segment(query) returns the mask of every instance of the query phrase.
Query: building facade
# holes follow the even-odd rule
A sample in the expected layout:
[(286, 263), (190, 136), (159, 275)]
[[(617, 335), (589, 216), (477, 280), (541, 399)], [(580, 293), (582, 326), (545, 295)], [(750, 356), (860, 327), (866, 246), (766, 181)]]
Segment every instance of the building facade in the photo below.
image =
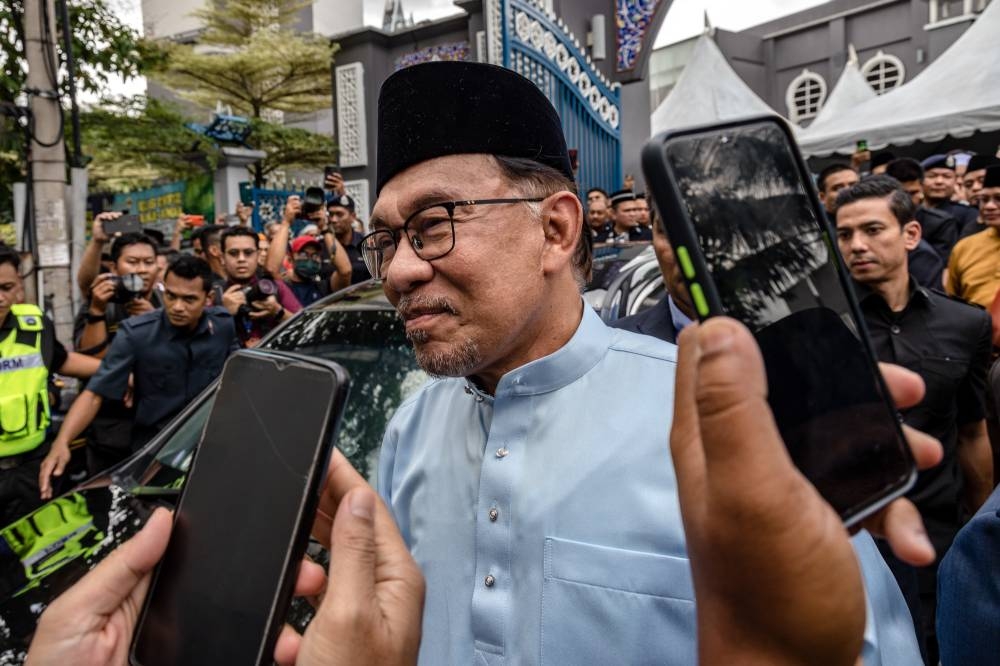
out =
[[(800, 125), (807, 126), (819, 111), (842, 73), (852, 48), (856, 51), (862, 72), (873, 89), (880, 94), (913, 78), (957, 40), (991, 0), (832, 0), (821, 5), (737, 32), (715, 29), (716, 42), (734, 69), (750, 87), (777, 111)], [(653, 53), (652, 71), (664, 70), (669, 62), (676, 71), (678, 47), (672, 44)], [(664, 97), (663, 88), (674, 83), (661, 77), (650, 95), (654, 99)]]
[(641, 188), (640, 148), (649, 135), (649, 87), (645, 80), (651, 44), (671, 0), (455, 0), (456, 15), (388, 31), (368, 26), (331, 37), (341, 46), (334, 65), (335, 92), (334, 109), (335, 136), (340, 149), (339, 163), (350, 191), (359, 201), (361, 210), (370, 210), (374, 197), (378, 91), (382, 82), (397, 69), (432, 60), (459, 60), (487, 62), (510, 68), (534, 80), (560, 113), (569, 148), (576, 153), (578, 183), (582, 189), (600, 187), (610, 190), (620, 187), (626, 174), (633, 174)]

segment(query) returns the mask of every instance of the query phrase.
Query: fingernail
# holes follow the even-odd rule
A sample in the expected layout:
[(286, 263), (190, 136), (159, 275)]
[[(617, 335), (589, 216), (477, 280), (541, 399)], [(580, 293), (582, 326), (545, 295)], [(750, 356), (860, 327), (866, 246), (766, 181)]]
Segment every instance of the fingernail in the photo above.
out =
[(715, 324), (710, 322), (702, 325), (698, 331), (699, 348), (703, 356), (722, 352), (726, 350), (731, 346), (733, 339), (733, 334), (729, 327), (721, 323)]
[(349, 499), (349, 509), (354, 516), (368, 520), (373, 520), (374, 510), (374, 497), (371, 492), (357, 491), (352, 493)]

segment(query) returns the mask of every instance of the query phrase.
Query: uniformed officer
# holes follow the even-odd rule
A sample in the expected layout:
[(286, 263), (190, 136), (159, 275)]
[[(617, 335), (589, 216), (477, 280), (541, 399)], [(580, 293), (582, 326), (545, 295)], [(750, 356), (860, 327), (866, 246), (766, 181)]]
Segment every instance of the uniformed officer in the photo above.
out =
[(350, 261), (351, 269), (351, 284), (356, 284), (371, 278), (358, 246), (364, 234), (355, 230), (355, 224), (359, 222), (356, 212), (356, 201), (347, 194), (333, 194), (325, 201), (330, 225), (323, 232), (324, 240), (328, 234), (333, 233)]
[(40, 463), (46, 452), (46, 430), (50, 422), (48, 383), (50, 372), (57, 371), (63, 374), (84, 378), (92, 375), (98, 368), (99, 360), (67, 351), (55, 337), (53, 325), (36, 305), (15, 303), (22, 287), (19, 275), (20, 259), (13, 249), (0, 244), (0, 528), (31, 511), (40, 504), (37, 482)]
[(637, 202), (637, 196), (631, 189), (617, 191), (610, 196), (611, 208), (611, 216), (613, 224), (613, 234), (609, 241), (621, 242), (652, 241), (652, 229), (639, 223), (643, 214), (643, 206)]
[(133, 450), (146, 442), (218, 376), (229, 353), (239, 348), (232, 316), (222, 307), (207, 307), (213, 278), (211, 268), (203, 259), (182, 255), (168, 267), (164, 285), (164, 308), (124, 321), (98, 371), (70, 409), (48, 455), (42, 464), (39, 476), (42, 498), (52, 496), (50, 477), (61, 475), (69, 458), (69, 444), (94, 419), (104, 399), (123, 399), (128, 389), (129, 375), (134, 374), (134, 399), (136, 414), (132, 438)]
[[(842, 192), (837, 199), (836, 224), (839, 247), (851, 272), (878, 360), (903, 366), (922, 376), (927, 391), (920, 404), (902, 413), (907, 424), (937, 438), (944, 447), (943, 462), (921, 473), (908, 496), (920, 511), (939, 558), (944, 556), (965, 516), (974, 513), (992, 492), (992, 458), (984, 419), (986, 371), (991, 349), (991, 319), (985, 311), (918, 285), (908, 271), (907, 252), (919, 242), (921, 230), (911, 200), (892, 177), (876, 175)], [(916, 617), (923, 617), (917, 624), (918, 637), (926, 637), (930, 663), (937, 663), (934, 639), (936, 565), (916, 571), (884, 552)]]
[(970, 206), (952, 201), (952, 197), (955, 195), (958, 178), (956, 171), (958, 164), (955, 155), (933, 155), (921, 163), (924, 173), (923, 181), (924, 203), (927, 207), (947, 213), (959, 222), (959, 239), (981, 230), (977, 225), (978, 211)]

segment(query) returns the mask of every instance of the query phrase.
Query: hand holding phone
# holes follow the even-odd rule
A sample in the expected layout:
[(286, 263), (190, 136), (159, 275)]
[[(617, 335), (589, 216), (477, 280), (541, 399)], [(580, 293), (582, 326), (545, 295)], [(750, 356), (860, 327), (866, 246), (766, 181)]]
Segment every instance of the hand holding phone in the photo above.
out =
[(234, 354), (226, 365), (209, 419), (178, 505), (173, 535), (148, 595), (131, 654), (131, 663), (143, 666), (218, 664), (269, 664), (285, 616), (317, 503), (319, 490), (347, 394), (348, 378), (343, 368), (331, 362), (296, 355), (246, 350)]
[(700, 319), (725, 314), (742, 322), (753, 332), (765, 358), (769, 403), (793, 461), (848, 524), (855, 523), (905, 492), (915, 480), (916, 469), (877, 366), (857, 302), (808, 172), (787, 127), (779, 118), (767, 117), (657, 135), (643, 150), (643, 169)]
[(128, 233), (137, 233), (142, 231), (142, 226), (139, 215), (133, 214), (124, 214), (112, 219), (102, 220), (102, 228), (106, 235), (112, 237)]

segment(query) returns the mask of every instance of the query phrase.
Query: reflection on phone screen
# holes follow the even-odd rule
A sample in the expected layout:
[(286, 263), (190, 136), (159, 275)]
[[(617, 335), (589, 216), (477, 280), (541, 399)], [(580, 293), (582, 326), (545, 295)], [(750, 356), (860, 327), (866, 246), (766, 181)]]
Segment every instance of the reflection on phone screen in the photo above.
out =
[(769, 402), (793, 460), (845, 520), (881, 497), (906, 484), (912, 475), (912, 463), (875, 368), (873, 355), (861, 336), (837, 261), (836, 246), (805, 188), (805, 179), (783, 131), (773, 123), (765, 122), (669, 139), (664, 149), (724, 312), (746, 324), (756, 337), (763, 353), (768, 377)]

